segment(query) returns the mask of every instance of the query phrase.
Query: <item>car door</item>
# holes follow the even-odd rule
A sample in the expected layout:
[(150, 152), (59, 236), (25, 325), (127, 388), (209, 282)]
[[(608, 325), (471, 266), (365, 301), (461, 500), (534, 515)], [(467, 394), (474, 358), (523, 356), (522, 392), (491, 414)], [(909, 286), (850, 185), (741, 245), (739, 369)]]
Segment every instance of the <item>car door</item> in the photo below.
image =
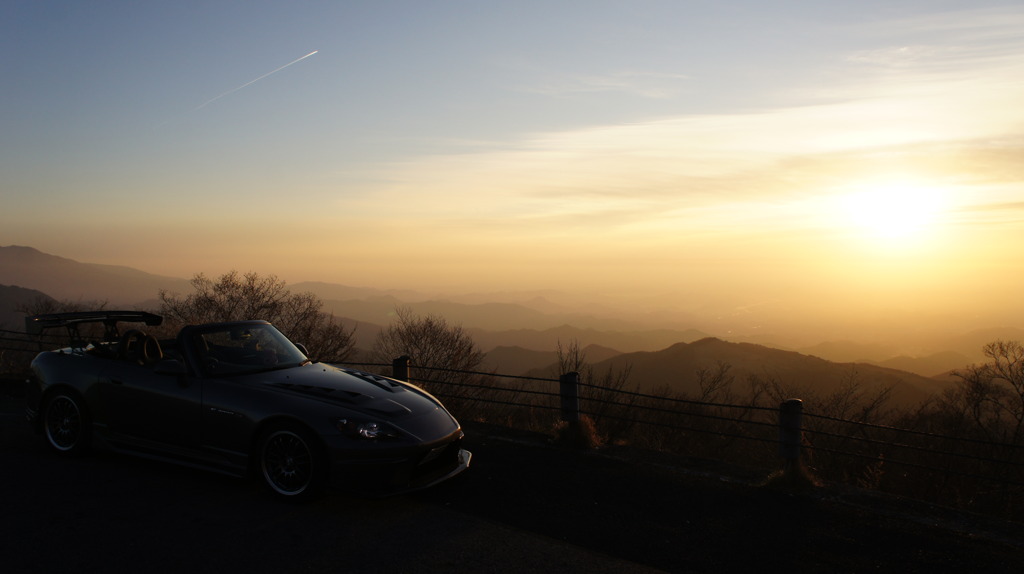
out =
[(203, 435), (202, 440), (203, 446), (228, 457), (237, 456), (246, 456), (251, 446), (252, 434), (262, 413), (266, 411), (265, 398), (261, 396), (258, 385), (252, 384), (248, 377), (207, 378), (203, 380), (204, 390), (202, 416)]
[(104, 371), (104, 408), (107, 422), (112, 438), (143, 443), (151, 441), (170, 446), (192, 448), (198, 445), (201, 432), (202, 390), (202, 381), (185, 375), (157, 373), (153, 368), (122, 361), (115, 361)]

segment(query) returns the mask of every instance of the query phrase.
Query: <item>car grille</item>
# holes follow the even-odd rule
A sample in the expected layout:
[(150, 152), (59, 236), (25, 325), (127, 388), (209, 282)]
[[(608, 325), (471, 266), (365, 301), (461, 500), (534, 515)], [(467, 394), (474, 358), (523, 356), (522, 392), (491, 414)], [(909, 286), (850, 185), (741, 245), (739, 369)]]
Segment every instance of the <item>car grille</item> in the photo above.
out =
[(459, 456), (463, 440), (461, 437), (451, 442), (434, 448), (423, 455), (412, 472), (412, 479), (414, 483), (424, 479), (428, 479), (436, 474), (442, 474), (449, 471), (459, 464)]

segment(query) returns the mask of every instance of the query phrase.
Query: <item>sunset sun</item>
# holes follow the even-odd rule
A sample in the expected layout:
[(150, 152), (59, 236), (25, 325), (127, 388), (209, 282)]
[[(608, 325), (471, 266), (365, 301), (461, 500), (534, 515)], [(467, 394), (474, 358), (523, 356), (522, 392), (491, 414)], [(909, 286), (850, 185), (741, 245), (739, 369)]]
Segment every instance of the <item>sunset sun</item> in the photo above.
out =
[(892, 242), (917, 240), (931, 233), (943, 208), (944, 193), (938, 188), (917, 183), (897, 182), (886, 182), (862, 186), (843, 196), (839, 206), (842, 211), (842, 218), (865, 239)]

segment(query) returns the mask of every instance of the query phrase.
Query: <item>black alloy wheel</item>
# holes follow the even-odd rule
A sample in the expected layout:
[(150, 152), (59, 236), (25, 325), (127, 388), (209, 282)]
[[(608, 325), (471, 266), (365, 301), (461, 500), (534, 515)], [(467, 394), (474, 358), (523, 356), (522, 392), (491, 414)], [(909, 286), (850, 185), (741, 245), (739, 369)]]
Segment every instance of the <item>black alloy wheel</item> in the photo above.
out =
[(317, 446), (306, 431), (283, 427), (272, 430), (265, 434), (259, 445), (259, 463), (260, 475), (267, 487), (274, 493), (280, 496), (293, 499), (308, 498), (318, 494), (324, 482), (324, 471)]
[(50, 446), (57, 451), (63, 454), (77, 454), (85, 451), (88, 447), (89, 437), (88, 416), (76, 396), (66, 392), (60, 392), (49, 398), (44, 409), (43, 420), (45, 436)]

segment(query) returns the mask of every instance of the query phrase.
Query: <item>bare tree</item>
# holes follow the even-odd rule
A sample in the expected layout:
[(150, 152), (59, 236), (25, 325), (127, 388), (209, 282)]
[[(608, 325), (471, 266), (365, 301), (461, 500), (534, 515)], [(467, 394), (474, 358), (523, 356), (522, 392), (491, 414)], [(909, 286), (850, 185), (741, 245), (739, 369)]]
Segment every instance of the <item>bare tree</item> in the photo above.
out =
[(458, 417), (469, 417), (478, 418), (484, 416), (479, 399), (494, 386), (493, 376), (475, 371), (483, 360), (484, 354), (476, 346), (471, 336), (459, 325), (451, 325), (443, 318), (436, 315), (419, 316), (411, 308), (403, 306), (396, 308), (396, 321), (378, 334), (371, 352), (373, 362), (388, 363), (402, 356), (409, 357), (414, 382), (430, 392), (444, 399), (446, 407)]
[(589, 366), (586, 360), (586, 353), (581, 348), (578, 340), (574, 339), (564, 346), (559, 339), (556, 344), (556, 352), (558, 360), (559, 376), (574, 372), (579, 373), (582, 380), (583, 371), (587, 369)]
[(46, 314), (87, 311), (96, 311), (105, 310), (109, 303), (107, 300), (85, 301), (57, 300), (49, 297), (39, 296), (32, 301), (26, 304), (18, 305), (15, 310), (29, 316), (41, 314)]
[(734, 398), (731, 387), (736, 377), (730, 373), (732, 368), (731, 364), (718, 360), (714, 368), (704, 367), (699, 367), (696, 371), (700, 393), (697, 400), (701, 402), (732, 402)]
[(984, 346), (983, 351), (989, 362), (979, 365), (972, 365), (953, 373), (959, 380), (956, 386), (944, 393), (939, 402), (942, 409), (960, 425), (968, 425), (970, 431), (976, 432), (988, 439), (1017, 444), (1024, 438), (1024, 345), (1016, 341), (995, 341)]
[(252, 271), (241, 276), (232, 270), (215, 281), (197, 273), (191, 281), (194, 292), (184, 297), (161, 290), (159, 294), (162, 315), (168, 325), (178, 328), (185, 325), (239, 320), (262, 319), (273, 323), (291, 339), (304, 345), (320, 360), (343, 362), (352, 354), (355, 342), (354, 329), (348, 330), (331, 314), (322, 311), (323, 302), (311, 293), (292, 294), (287, 288), (285, 282), (272, 275), (262, 276)]
[(429, 378), (445, 382), (450, 382), (459, 378), (457, 371), (471, 371), (479, 366), (484, 356), (465, 329), (459, 325), (451, 325), (442, 317), (435, 315), (420, 316), (414, 313), (411, 308), (404, 306), (396, 308), (396, 321), (378, 334), (372, 352), (374, 362), (390, 363), (393, 359), (403, 356), (409, 356), (413, 366), (431, 370)]

